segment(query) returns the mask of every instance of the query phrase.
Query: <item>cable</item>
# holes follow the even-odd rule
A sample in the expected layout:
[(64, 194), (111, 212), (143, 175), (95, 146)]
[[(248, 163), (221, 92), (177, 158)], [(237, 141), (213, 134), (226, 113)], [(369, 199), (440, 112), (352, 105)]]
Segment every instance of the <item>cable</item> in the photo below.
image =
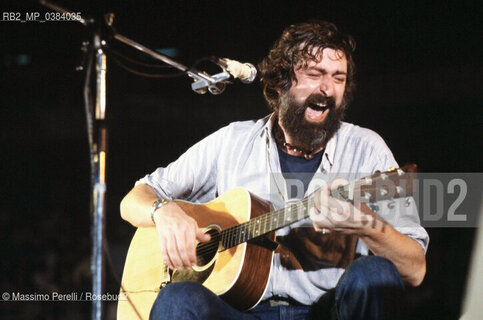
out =
[(159, 74), (147, 73), (135, 70), (127, 66), (116, 58), (117, 57), (111, 56), (114, 61), (121, 67), (129, 72), (130, 72), (136, 75), (151, 78), (170, 78), (179, 77), (185, 75), (185, 72), (181, 72), (170, 74)]
[[(173, 78), (182, 76), (186, 74), (185, 72), (181, 72), (169, 74), (160, 74), (148, 73), (133, 69), (125, 64), (115, 57), (115, 55), (131, 63), (141, 66), (151, 68), (157, 68), (176, 69), (169, 65), (165, 65), (149, 64), (138, 61), (126, 56), (118, 51), (111, 49), (107, 49), (108, 53), (112, 54), (111, 57), (118, 65), (127, 71), (136, 75), (151, 78)], [(204, 57), (195, 61), (189, 70), (193, 69), (202, 62), (207, 61), (213, 62), (213, 57)]]
[(174, 70), (174, 67), (167, 65), (151, 64), (145, 63), (132, 59), (129, 57), (125, 55), (124, 55), (117, 51), (109, 48), (107, 48), (107, 51), (124, 59), (134, 64), (138, 64), (138, 65), (146, 67), (161, 68), (173, 68)]
[[(129, 294), (125, 289), (121, 281), (121, 279), (114, 266), (110, 252), (109, 245), (106, 237), (104, 237), (103, 247), (105, 256), (108, 263), (109, 268), (115, 280), (118, 284), (121, 290), (121, 292), (124, 292), (127, 299), (127, 300), (139, 319), (143, 320), (143, 319), (140, 313), (132, 301), (129, 297)], [(119, 300), (118, 303), (119, 305)]]

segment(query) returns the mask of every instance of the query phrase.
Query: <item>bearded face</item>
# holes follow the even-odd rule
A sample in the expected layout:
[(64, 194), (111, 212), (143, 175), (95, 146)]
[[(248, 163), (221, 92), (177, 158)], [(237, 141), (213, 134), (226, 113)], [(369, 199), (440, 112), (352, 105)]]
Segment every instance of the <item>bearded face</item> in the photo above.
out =
[(313, 151), (325, 146), (328, 141), (338, 129), (343, 118), (346, 105), (344, 96), (347, 78), (347, 61), (343, 52), (329, 48), (324, 48), (315, 58), (305, 63), (299, 62), (294, 68), (294, 76), (290, 89), (280, 92), (279, 106), (278, 110), (279, 122), (290, 144), (306, 151)]
[[(318, 93), (311, 94), (304, 100), (300, 102), (295, 99), (289, 90), (280, 96), (280, 101), (278, 113), (279, 120), (281, 125), (285, 131), (293, 140), (292, 144), (308, 151), (315, 150), (325, 146), (339, 128), (345, 112), (345, 105), (343, 102), (340, 106), (336, 107), (336, 103), (334, 98)], [(323, 121), (317, 122), (308, 120), (306, 114), (317, 115), (324, 114)]]

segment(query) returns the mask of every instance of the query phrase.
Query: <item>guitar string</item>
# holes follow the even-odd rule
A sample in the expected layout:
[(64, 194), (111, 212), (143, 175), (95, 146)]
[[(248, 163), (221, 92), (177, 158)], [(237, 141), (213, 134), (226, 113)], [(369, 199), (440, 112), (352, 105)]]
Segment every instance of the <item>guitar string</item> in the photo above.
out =
[[(224, 238), (227, 245), (225, 249), (228, 249), (237, 245), (243, 242), (245, 242), (258, 236), (259, 235), (254, 236), (253, 237), (254, 233), (248, 235), (248, 240), (245, 235), (242, 242), (238, 241), (243, 237), (240, 233), (236, 233), (241, 229), (245, 231), (259, 227), (253, 223), (258, 219), (261, 226), (265, 222), (265, 231), (268, 221), (271, 221), (271, 217), (279, 216), (283, 211), (282, 209), (280, 210), (274, 211), (253, 219), (246, 223), (229, 228), (222, 231), (223, 232), (218, 234), (212, 239), (215, 240), (223, 237), (223, 233), (228, 236)], [(201, 244), (199, 247), (198, 254), (203, 254), (208, 252), (219, 246), (219, 242), (211, 241), (205, 244)], [(262, 235), (268, 232), (262, 232), (261, 235)], [(277, 229), (283, 226), (278, 226), (277, 224)]]
[[(239, 237), (241, 240), (242, 235), (238, 231), (242, 230), (246, 231), (253, 227), (257, 228), (254, 224), (257, 219), (260, 227), (264, 222), (266, 229), (267, 222), (275, 219), (271, 219), (276, 216), (281, 217), (282, 212), (285, 217), (286, 209), (289, 208), (295, 207), (296, 210), (300, 209), (300, 205), (303, 204), (306, 211), (305, 205), (311, 198), (306, 198), (288, 207), (284, 208), (268, 213), (256, 218), (252, 219), (245, 223), (226, 229), (219, 233), (215, 236), (208, 242), (204, 244), (199, 244), (199, 250), (197, 250), (197, 255), (202, 255), (214, 250), (219, 247), (219, 241), (216, 241), (225, 234), (228, 238), (227, 241), (229, 245), (224, 249), (228, 249), (237, 245), (264, 234), (269, 232), (265, 230), (261, 233), (253, 237), (247, 236), (250, 238), (240, 242), (238, 239)], [(284, 226), (285, 224), (277, 225), (275, 230)], [(348, 192), (347, 190), (338, 192)], [(231, 232), (231, 238), (228, 236)], [(362, 183), (358, 184), (362, 186)], [(307, 216), (304, 214), (305, 218)], [(281, 219), (284, 221), (286, 219)], [(234, 236), (237, 238), (235, 240)]]
[[(298, 210), (301, 205), (305, 205), (313, 197), (307, 197), (296, 203), (287, 207), (267, 213), (252, 219), (247, 222), (223, 230), (206, 243), (200, 244), (197, 251), (197, 255), (203, 255), (219, 247), (219, 239), (221, 236), (223, 242), (223, 235), (225, 235), (225, 239), (228, 245), (225, 250), (252, 239), (265, 234), (271, 231), (274, 231), (284, 226), (302, 219), (296, 220), (287, 224), (283, 224), (269, 231), (265, 230), (268, 222), (270, 221), (270, 226), (272, 218), (276, 215), (280, 217), (282, 213), (285, 217), (286, 209), (296, 206)], [(255, 227), (254, 223), (258, 218), (259, 227), (265, 222), (265, 228), (263, 232), (255, 236), (248, 234), (249, 239), (245, 239), (240, 242), (242, 235), (238, 232), (242, 230), (245, 231), (250, 230), (251, 227)], [(397, 170), (384, 172), (374, 177), (370, 177), (372, 181), (384, 180), (393, 175), (398, 174)], [(354, 188), (358, 188), (368, 184), (365, 177), (354, 182)], [(351, 185), (349, 184), (343, 186), (343, 189), (338, 192), (346, 194), (350, 191), (346, 189)], [(374, 187), (370, 187), (365, 190), (378, 190)], [(387, 176), (383, 178), (383, 173)], [(228, 237), (231, 232), (231, 238)], [(305, 219), (306, 214), (303, 214)], [(305, 210), (308, 209), (304, 206)]]
[[(237, 239), (243, 237), (238, 231), (244, 230), (245, 231), (257, 226), (253, 225), (257, 219), (260, 227), (264, 222), (266, 227), (267, 222), (272, 221), (275, 216), (279, 217), (284, 216), (287, 208), (291, 208), (295, 206), (297, 211), (299, 209), (301, 204), (305, 206), (311, 197), (303, 199), (299, 202), (285, 208), (279, 209), (250, 220), (249, 221), (226, 229), (212, 238), (209, 242), (199, 245), (197, 252), (197, 255), (203, 255), (209, 252), (213, 251), (219, 247), (219, 243), (218, 239), (224, 235), (226, 236), (225, 239), (229, 245), (223, 249), (228, 249), (249, 240), (267, 233), (268, 231), (263, 232), (253, 237), (247, 236), (250, 238), (241, 242)], [(354, 183), (358, 187), (364, 184), (361, 180), (365, 180), (363, 179), (359, 180)], [(273, 231), (284, 226), (286, 224), (284, 224), (275, 226), (277, 228), (269, 231)], [(348, 193), (345, 189), (348, 185), (343, 186), (344, 191), (338, 191), (340, 192)], [(306, 217), (305, 213), (303, 217)], [(231, 238), (228, 236), (231, 235)]]
[[(258, 217), (252, 219), (247, 222), (226, 229), (219, 233), (215, 236), (209, 242), (200, 244), (197, 251), (197, 255), (202, 255), (211, 251), (219, 246), (219, 242), (214, 240), (224, 236), (222, 235), (224, 234), (228, 236), (225, 239), (229, 245), (224, 249), (228, 249), (242, 243), (262, 235), (280, 228), (286, 224), (276, 225), (276, 229), (273, 229), (269, 231), (265, 230), (268, 222), (272, 220), (275, 216), (280, 217), (285, 215), (286, 208), (282, 208), (262, 215)], [(241, 238), (243, 236), (237, 232), (242, 229), (245, 231), (256, 228), (261, 227), (264, 222), (265, 226), (264, 232), (256, 235), (252, 234), (249, 234), (247, 239), (241, 242), (238, 241), (234, 236), (237, 238)], [(292, 208), (296, 205), (298, 210), (301, 205), (305, 205), (310, 198), (306, 198), (288, 207)], [(259, 226), (255, 225), (255, 221), (258, 219)], [(227, 238), (231, 232), (231, 238)], [(284, 218), (280, 220), (285, 221)]]

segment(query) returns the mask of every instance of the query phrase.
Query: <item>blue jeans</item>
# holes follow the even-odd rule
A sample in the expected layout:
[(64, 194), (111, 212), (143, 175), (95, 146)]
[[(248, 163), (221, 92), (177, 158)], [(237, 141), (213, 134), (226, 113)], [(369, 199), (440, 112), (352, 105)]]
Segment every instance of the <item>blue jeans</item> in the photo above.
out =
[(336, 314), (338, 320), (359, 319), (404, 319), (405, 300), (404, 295), (404, 286), (396, 268), (393, 263), (384, 258), (372, 256), (358, 258), (348, 267), (335, 288), (322, 297), (320, 301), (311, 306), (296, 305), (272, 307), (264, 304), (259, 305), (248, 312), (244, 313), (232, 307), (200, 284), (193, 282), (179, 282), (170, 284), (160, 291), (151, 311), (150, 319), (236, 319), (246, 320), (265, 319), (269, 320), (302, 319), (329, 319), (331, 313)]

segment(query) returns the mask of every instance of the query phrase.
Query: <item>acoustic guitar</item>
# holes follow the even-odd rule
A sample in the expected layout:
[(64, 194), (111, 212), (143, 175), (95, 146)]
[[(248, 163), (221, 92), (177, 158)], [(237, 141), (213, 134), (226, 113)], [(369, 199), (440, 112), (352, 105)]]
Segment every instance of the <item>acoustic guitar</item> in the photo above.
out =
[[(179, 200), (174, 200), (185, 212), (196, 220), (199, 226), (212, 236), (210, 241), (198, 244), (196, 248), (197, 264), (190, 270), (169, 270), (163, 259), (155, 228), (138, 228), (130, 244), (123, 272), (120, 296), (128, 298), (118, 301), (118, 319), (148, 319), (151, 308), (160, 290), (169, 282), (186, 281), (197, 281), (239, 310), (249, 310), (259, 303), (266, 289), (270, 275), (274, 250), (277, 246), (274, 231), (309, 217), (309, 209), (313, 203), (314, 194), (282, 209), (271, 211), (268, 203), (242, 188), (236, 188), (205, 204), (197, 204)], [(413, 182), (417, 166), (409, 165), (399, 169), (393, 169), (351, 182), (332, 191), (332, 195), (340, 199), (348, 201), (370, 202), (410, 195), (413, 189)]]

